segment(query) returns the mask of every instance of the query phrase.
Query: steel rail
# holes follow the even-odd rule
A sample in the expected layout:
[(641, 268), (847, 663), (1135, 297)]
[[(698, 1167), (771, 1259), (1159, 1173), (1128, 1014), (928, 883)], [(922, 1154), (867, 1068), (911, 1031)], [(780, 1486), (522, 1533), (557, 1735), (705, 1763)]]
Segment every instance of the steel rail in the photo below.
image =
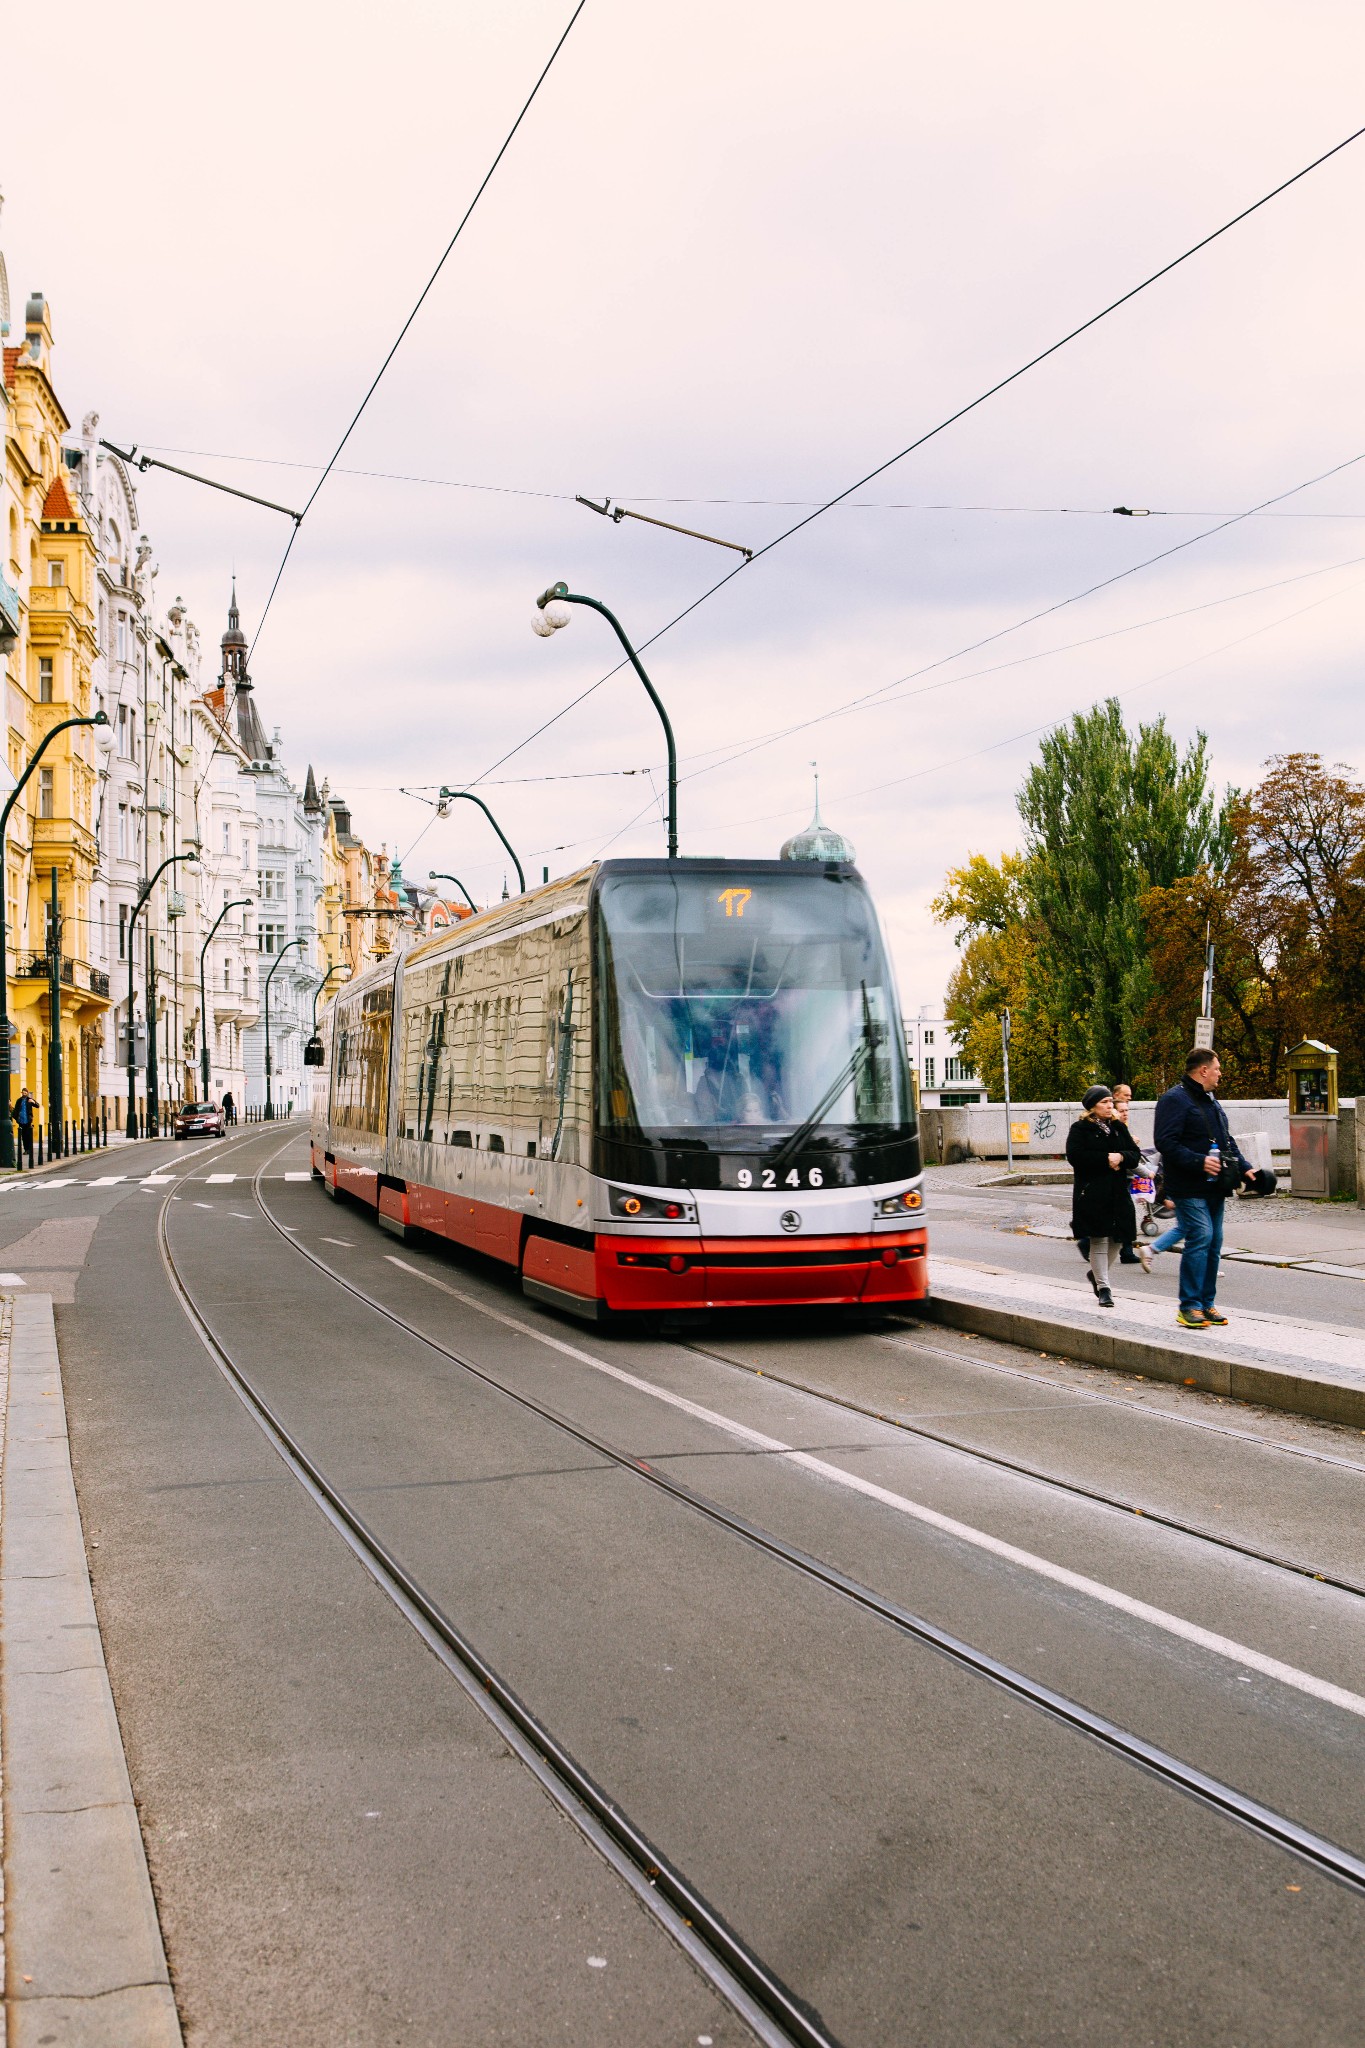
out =
[[(1155, 1509), (1049, 1473), (998, 1452), (982, 1449), (926, 1425), (865, 1406), (765, 1367), (756, 1369), (698, 1343), (682, 1342), (679, 1347), (748, 1377), (760, 1376), (826, 1404), (922, 1438), (973, 1459), (1102, 1506), (1119, 1514), (1140, 1519), (1364, 1599), (1365, 1585), (1263, 1549)], [(962, 1361), (969, 1366), (978, 1362), (968, 1355)], [(935, 1356), (949, 1357), (957, 1355), (937, 1350)]]
[(264, 1217), (287, 1245), (365, 1307), (530, 1413), (749, 1544), (1018, 1699), (1220, 1815), (1244, 1827), (1359, 1895), (1365, 1895), (1365, 1859), (1281, 1814), (972, 1645), (728, 1509), (507, 1384), (433, 1336), (335, 1270), (279, 1223), (259, 1190), (265, 1161), (253, 1179), (253, 1195)]
[[(157, 1243), (171, 1289), (209, 1356), (270, 1443), (365, 1568), (564, 1813), (601, 1854), (765, 2048), (840, 2048), (838, 2040), (739, 1936), (677, 1866), (667, 1858), (547, 1728), (368, 1525), (305, 1450), (231, 1356), (195, 1302), (170, 1248), (168, 1225), (172, 1189), (160, 1205)], [(259, 1180), (269, 1159), (257, 1170), (252, 1187), (260, 1208), (286, 1243), (293, 1243), (259, 1196)], [(314, 1260), (333, 1280), (331, 1269)]]

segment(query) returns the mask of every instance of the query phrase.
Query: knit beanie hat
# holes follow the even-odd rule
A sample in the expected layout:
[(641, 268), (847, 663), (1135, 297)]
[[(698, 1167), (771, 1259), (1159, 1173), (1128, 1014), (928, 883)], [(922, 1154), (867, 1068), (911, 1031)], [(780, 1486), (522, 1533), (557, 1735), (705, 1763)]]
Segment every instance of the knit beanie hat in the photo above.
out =
[(1096, 1084), (1086, 1091), (1082, 1099), (1082, 1106), (1087, 1112), (1093, 1110), (1096, 1105), (1103, 1100), (1112, 1096), (1112, 1088), (1104, 1084)]

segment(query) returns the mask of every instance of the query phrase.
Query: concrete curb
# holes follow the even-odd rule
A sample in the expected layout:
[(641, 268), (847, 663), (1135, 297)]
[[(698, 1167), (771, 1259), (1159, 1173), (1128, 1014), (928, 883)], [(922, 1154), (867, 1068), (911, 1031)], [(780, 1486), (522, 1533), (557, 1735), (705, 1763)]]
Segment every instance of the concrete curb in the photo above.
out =
[(182, 2037), (97, 1623), (71, 1466), (51, 1297), (35, 1293), (14, 1300), (0, 1526), (0, 1644), (3, 1744), (8, 2048), (130, 2048), (182, 2048)]
[(921, 1308), (922, 1319), (1080, 1362), (1182, 1384), (1192, 1381), (1202, 1390), (1320, 1420), (1365, 1429), (1365, 1390), (1310, 1371), (1243, 1359), (1217, 1349), (1217, 1343), (1196, 1339), (1187, 1345), (1114, 1334), (1053, 1320), (1045, 1316), (956, 1298), (939, 1283)]

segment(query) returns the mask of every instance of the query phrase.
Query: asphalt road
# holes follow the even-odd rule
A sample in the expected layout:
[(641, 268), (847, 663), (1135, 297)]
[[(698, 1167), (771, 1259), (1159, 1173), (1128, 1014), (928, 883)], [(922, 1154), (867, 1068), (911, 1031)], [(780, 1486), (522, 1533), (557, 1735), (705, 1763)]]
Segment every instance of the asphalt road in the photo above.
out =
[(205, 1153), (143, 1148), (193, 1177), (174, 1187), (27, 1189), (0, 1211), (2, 1257), (64, 1254), (76, 1299), (57, 1309), (76, 1472), (107, 1651), (177, 1988), (191, 2043), (735, 2042), (748, 2033), (505, 1749), (287, 1472), (184, 1321), (155, 1247), (162, 1200), (176, 1266), (219, 1339), (328, 1475), (499, 1671), (842, 2043), (1355, 2043), (1364, 1899), (710, 1522), (356, 1302), (288, 1238), (503, 1383), (948, 1630), (1348, 1848), (1365, 1855), (1365, 1599), (1078, 1493), (1081, 1487), (1365, 1585), (1365, 1440), (1174, 1390), (1140, 1390), (936, 1329), (851, 1334), (816, 1319), (719, 1322), (687, 1343), (585, 1330), (532, 1307), (492, 1266), (386, 1238), (364, 1214), (282, 1174), (306, 1163), (302, 1134), (265, 1130)]

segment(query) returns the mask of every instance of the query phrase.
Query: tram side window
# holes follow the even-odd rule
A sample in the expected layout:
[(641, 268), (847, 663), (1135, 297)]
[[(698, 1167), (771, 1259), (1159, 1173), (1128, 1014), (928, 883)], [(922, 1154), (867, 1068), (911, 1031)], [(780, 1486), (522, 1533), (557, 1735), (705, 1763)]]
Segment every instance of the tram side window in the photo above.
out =
[(345, 1006), (337, 1020), (337, 1056), (332, 1121), (338, 1128), (383, 1135), (387, 1127), (387, 1089), (393, 990), (388, 986), (370, 991)]

